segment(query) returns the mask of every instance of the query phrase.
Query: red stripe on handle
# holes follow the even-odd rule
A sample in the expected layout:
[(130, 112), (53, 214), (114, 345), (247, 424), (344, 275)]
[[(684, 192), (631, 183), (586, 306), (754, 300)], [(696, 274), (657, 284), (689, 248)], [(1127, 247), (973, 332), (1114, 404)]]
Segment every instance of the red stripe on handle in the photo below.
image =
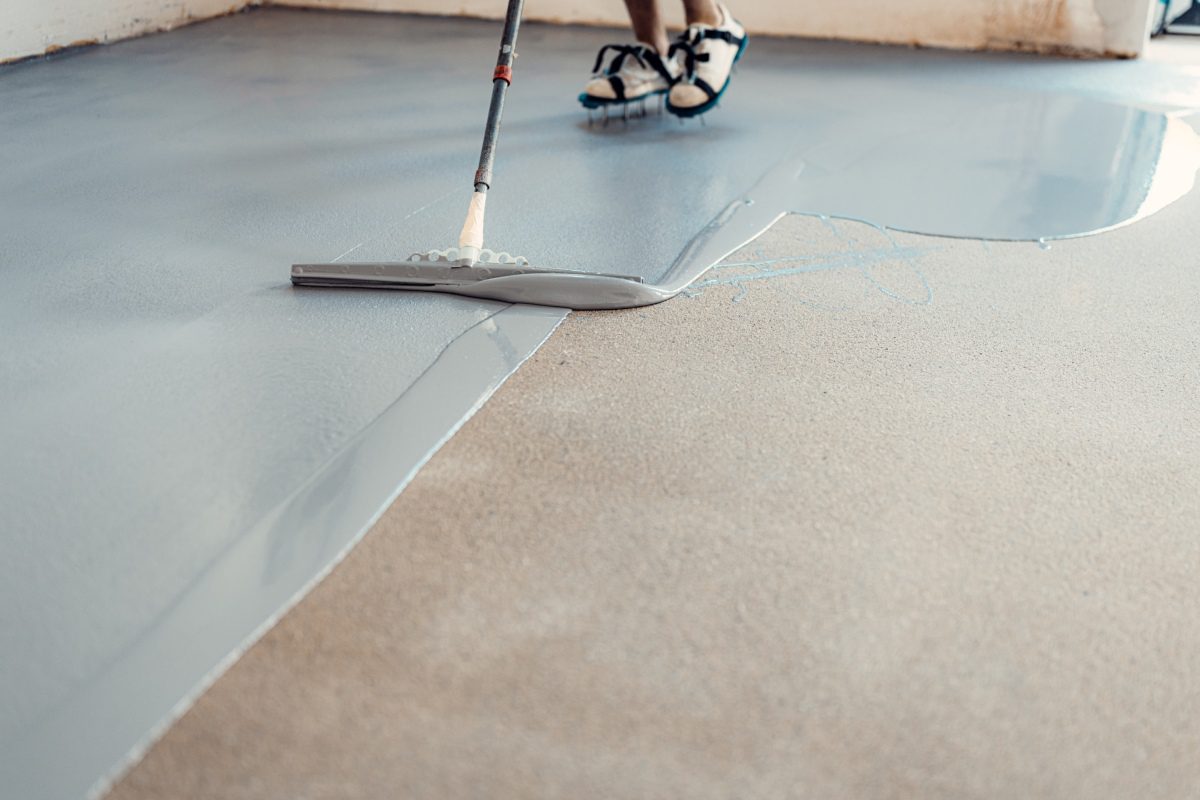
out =
[(511, 86), (512, 82), (512, 68), (508, 66), (501, 66), (496, 66), (494, 73), (493, 80), (503, 80)]

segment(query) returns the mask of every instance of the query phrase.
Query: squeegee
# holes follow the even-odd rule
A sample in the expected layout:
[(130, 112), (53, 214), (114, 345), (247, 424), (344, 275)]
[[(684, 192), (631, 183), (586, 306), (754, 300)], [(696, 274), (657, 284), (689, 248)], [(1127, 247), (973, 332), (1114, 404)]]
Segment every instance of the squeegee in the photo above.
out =
[(564, 292), (571, 297), (586, 287), (603, 292), (625, 293), (643, 283), (640, 277), (530, 267), (527, 259), (484, 248), (484, 225), (487, 194), (493, 183), (493, 165), (506, 93), (512, 82), (516, 42), (525, 0), (509, 0), (497, 62), (493, 74), (493, 87), (478, 167), (474, 175), (474, 189), (456, 247), (412, 253), (407, 260), (394, 262), (294, 264), (291, 275), (292, 284), (300, 286), (381, 288), (443, 292), (480, 297), (557, 305)]

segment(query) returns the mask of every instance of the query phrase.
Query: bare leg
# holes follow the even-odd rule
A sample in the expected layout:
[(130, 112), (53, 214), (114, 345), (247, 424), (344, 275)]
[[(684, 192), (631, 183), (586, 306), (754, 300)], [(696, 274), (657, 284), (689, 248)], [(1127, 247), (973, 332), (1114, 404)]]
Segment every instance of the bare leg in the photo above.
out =
[(687, 24), (704, 24), (714, 26), (718, 25), (723, 21), (716, 0), (683, 0)]
[[(631, 21), (634, 33), (639, 41), (657, 50), (661, 55), (665, 56), (669, 48), (669, 41), (666, 29), (660, 14), (657, 0), (625, 0), (626, 5)], [(713, 0), (707, 0), (710, 4)]]

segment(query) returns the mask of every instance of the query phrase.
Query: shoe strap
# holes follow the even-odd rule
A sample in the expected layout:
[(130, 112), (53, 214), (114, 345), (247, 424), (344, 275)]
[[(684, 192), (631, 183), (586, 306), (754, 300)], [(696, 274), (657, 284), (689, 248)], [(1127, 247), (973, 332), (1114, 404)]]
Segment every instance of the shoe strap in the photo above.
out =
[(670, 73), (659, 54), (651, 48), (640, 44), (606, 44), (598, 52), (592, 72), (598, 76), (602, 74), (602, 66), (606, 55), (611, 49), (615, 54), (607, 69), (603, 70), (603, 74), (607, 76), (613, 76), (620, 72), (628, 58), (632, 57), (643, 69), (653, 69), (665, 78), (670, 84), (676, 80)]
[(709, 27), (689, 27), (672, 43), (668, 52), (668, 58), (672, 58), (678, 52), (683, 53), (685, 61), (685, 74), (689, 80), (694, 80), (696, 73), (696, 64), (710, 61), (710, 53), (698, 53), (695, 48), (702, 42), (709, 39), (723, 41), (735, 47), (742, 45), (745, 37), (737, 37), (727, 30), (722, 30)]

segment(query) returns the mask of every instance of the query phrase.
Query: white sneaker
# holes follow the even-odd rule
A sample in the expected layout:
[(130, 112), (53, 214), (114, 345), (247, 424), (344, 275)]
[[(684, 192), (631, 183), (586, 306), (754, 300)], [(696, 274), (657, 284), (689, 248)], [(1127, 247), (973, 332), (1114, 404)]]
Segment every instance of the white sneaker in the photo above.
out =
[(733, 66), (741, 57), (747, 45), (748, 39), (744, 27), (735, 20), (724, 5), (719, 5), (723, 21), (717, 26), (698, 24), (690, 25), (671, 46), (669, 55), (683, 58), (684, 76), (670, 88), (667, 107), (670, 112), (680, 117), (692, 117), (706, 112), (716, 106), (729, 84)]
[[(664, 60), (654, 48), (639, 43), (630, 45), (616, 44), (605, 45), (598, 52), (593, 70), (593, 77), (578, 98), (581, 104), (588, 109), (624, 104), (667, 93), (674, 82), (682, 75), (683, 69), (680, 56), (673, 55)], [(608, 64), (604, 66), (605, 57), (611, 50), (613, 54)]]

